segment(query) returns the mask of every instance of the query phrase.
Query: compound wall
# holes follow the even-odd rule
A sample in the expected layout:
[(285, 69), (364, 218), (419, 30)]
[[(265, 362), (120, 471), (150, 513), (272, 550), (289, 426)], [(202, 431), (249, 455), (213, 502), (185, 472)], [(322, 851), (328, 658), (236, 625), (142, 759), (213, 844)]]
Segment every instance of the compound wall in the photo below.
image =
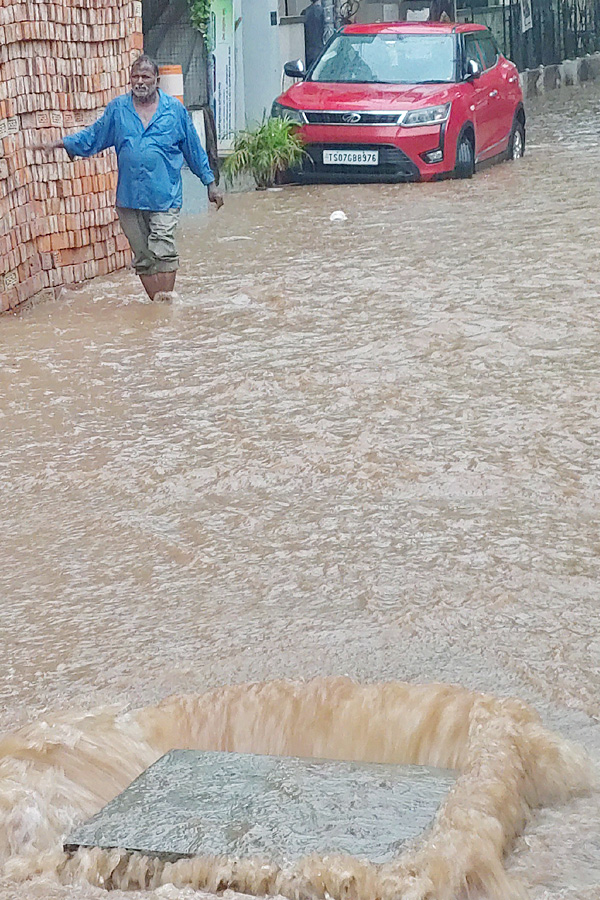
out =
[(0, 310), (6, 311), (43, 292), (50, 296), (62, 285), (71, 284), (127, 266), (131, 257), (126, 239), (119, 230), (114, 209), (114, 190), (116, 183), (116, 160), (112, 150), (90, 159), (70, 161), (63, 150), (55, 151), (50, 157), (30, 148), (41, 139), (51, 140), (86, 125), (98, 117), (109, 100), (126, 90), (130, 63), (142, 50), (142, 3), (136, 0), (22, 0), (0, 0)]

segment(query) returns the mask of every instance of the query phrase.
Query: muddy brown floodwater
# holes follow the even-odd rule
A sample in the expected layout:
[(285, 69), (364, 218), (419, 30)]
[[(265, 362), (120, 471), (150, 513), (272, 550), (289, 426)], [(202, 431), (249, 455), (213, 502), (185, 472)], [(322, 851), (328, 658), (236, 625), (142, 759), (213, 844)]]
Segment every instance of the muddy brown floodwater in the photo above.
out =
[[(600, 605), (598, 600), (600, 467), (600, 90), (592, 86), (551, 96), (530, 106), (529, 152), (523, 161), (492, 168), (468, 182), (415, 185), (319, 186), (229, 196), (223, 212), (184, 223), (179, 298), (169, 307), (145, 302), (130, 272), (95, 281), (61, 299), (0, 320), (0, 474), (2, 655), (0, 726), (7, 734), (62, 710), (61, 757), (75, 733), (76, 712), (105, 705), (139, 708), (183, 692), (200, 695), (219, 685), (346, 674), (359, 681), (447, 681), (500, 697), (517, 696), (539, 710), (546, 726), (581, 744), (600, 761)], [(507, 872), (522, 879), (533, 900), (597, 900), (600, 896), (600, 803), (594, 793), (536, 812), (506, 860)], [(48, 864), (29, 884), (10, 860), (39, 833), (59, 835), (77, 815), (53, 818), (45, 807), (38, 747), (46, 726), (41, 723), (3, 789), (5, 805), (0, 841), (10, 866), (0, 886), (1, 900), (107, 896), (99, 887), (60, 885)], [(126, 778), (151, 761), (152, 752), (131, 736), (112, 740), (103, 763), (110, 795), (113, 769)], [(166, 887), (151, 896), (193, 897), (192, 891)], [(279, 708), (274, 700), (268, 712), (275, 731)], [(348, 221), (329, 222), (339, 208)]]

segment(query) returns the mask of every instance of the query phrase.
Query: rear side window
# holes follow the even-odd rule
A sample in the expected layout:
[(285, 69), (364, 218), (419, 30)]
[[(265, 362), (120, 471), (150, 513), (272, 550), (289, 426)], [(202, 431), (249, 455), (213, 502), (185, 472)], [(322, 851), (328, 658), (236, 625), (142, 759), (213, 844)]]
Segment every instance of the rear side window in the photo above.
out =
[(498, 59), (498, 51), (494, 40), (491, 34), (482, 32), (477, 35), (477, 41), (478, 42), (484, 70), (492, 68), (496, 63)]

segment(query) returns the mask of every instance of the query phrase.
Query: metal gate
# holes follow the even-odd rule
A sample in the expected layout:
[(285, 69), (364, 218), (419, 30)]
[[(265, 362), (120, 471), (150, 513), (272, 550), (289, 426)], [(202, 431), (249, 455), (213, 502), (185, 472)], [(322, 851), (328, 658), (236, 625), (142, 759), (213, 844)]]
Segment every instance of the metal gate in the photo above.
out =
[(458, 10), (459, 20), (478, 22), (490, 28), (505, 55), (517, 65), (520, 71), (542, 65), (554, 64), (600, 50), (600, 0), (529, 0), (531, 7), (531, 27), (524, 31), (523, 25), (522, 0), (510, 0), (505, 5), (466, 8)]

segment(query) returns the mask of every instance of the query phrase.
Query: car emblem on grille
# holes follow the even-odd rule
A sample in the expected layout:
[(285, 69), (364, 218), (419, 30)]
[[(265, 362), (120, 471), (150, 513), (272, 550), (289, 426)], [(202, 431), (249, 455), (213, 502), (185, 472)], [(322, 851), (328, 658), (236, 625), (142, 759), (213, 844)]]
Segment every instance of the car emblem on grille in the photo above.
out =
[(342, 120), (346, 123), (351, 124), (355, 124), (361, 121), (361, 113), (346, 113), (342, 115)]

